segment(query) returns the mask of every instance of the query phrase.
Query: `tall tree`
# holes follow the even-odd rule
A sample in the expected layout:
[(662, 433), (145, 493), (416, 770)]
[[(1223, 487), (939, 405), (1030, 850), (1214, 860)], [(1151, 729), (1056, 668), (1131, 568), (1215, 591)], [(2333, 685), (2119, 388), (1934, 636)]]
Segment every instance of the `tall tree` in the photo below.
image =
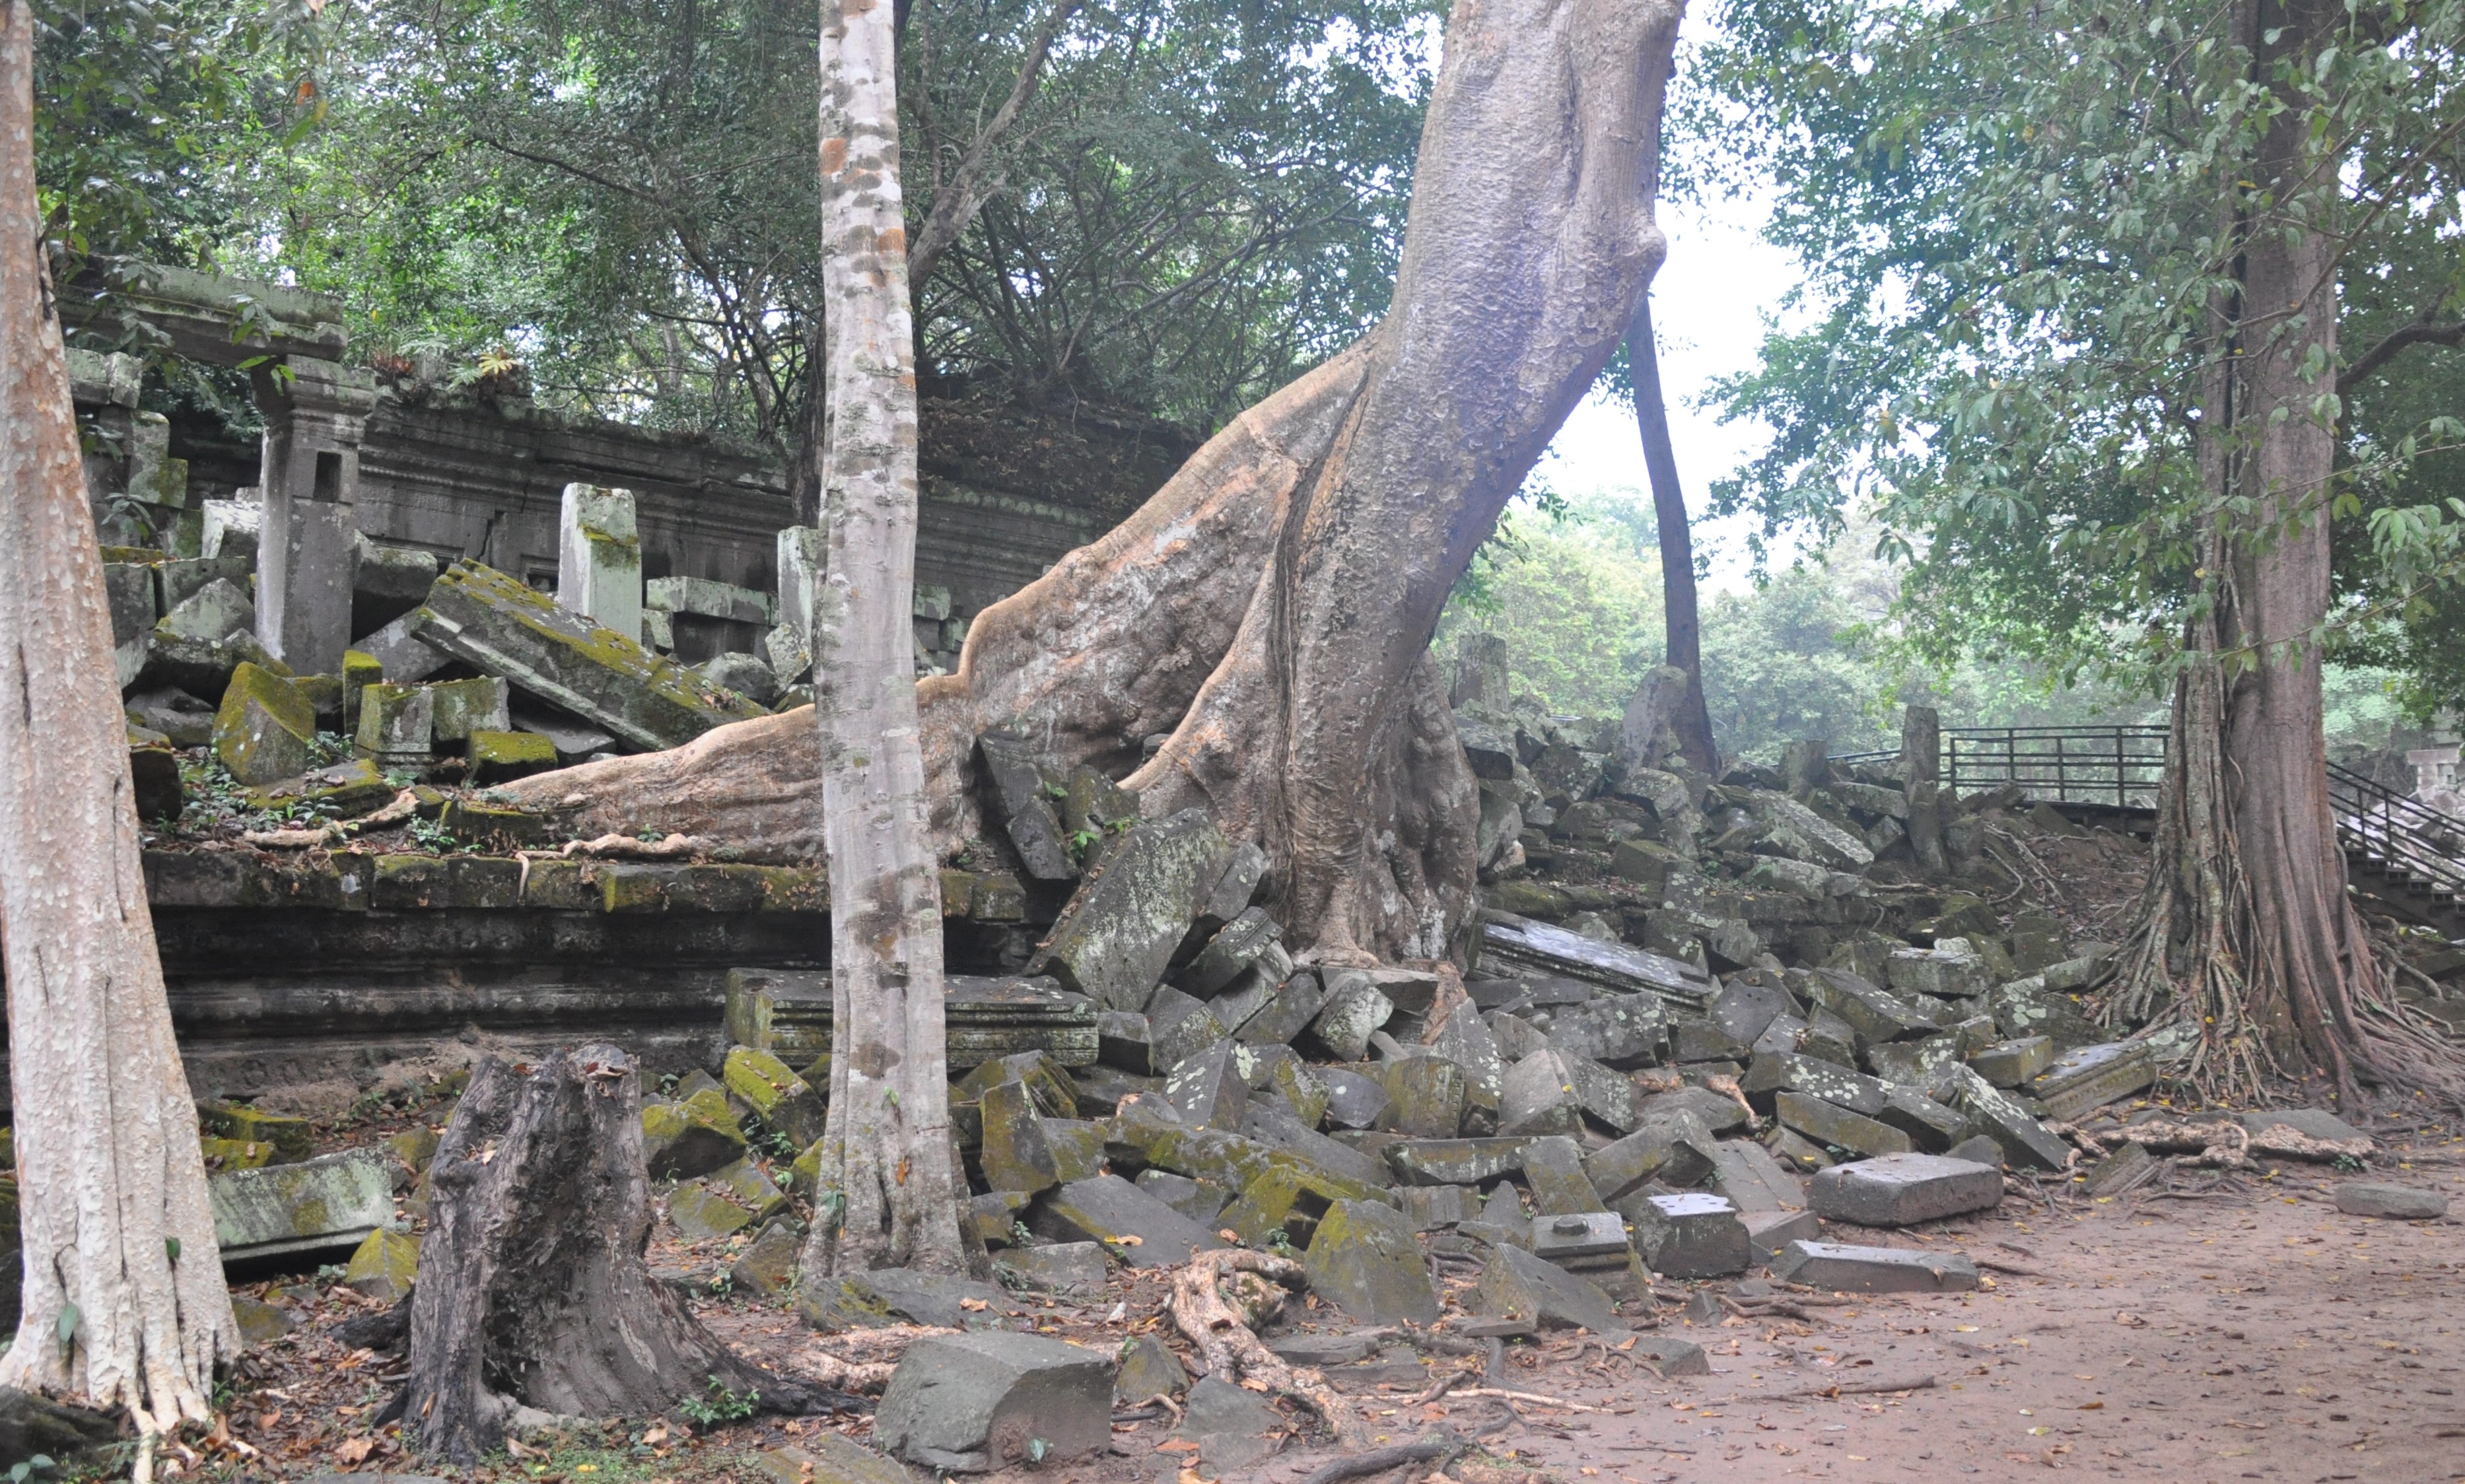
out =
[(173, 1033), (143, 882), (139, 835), (100, 562), (86, 498), (61, 334), (47, 278), (33, 154), (34, 21), (26, 0), (0, 4), (0, 943), (5, 943), (24, 1279), (23, 1320), (0, 1366), (0, 1386), (79, 1395), (100, 1408), (126, 1406), (147, 1442), (185, 1422), (209, 1418), (214, 1369), (236, 1358), (240, 1343), (219, 1262), (193, 1107)]
[[(1762, 148), (1787, 188), (1774, 233), (1806, 256), (1819, 326), (1767, 341), (1763, 369), (1732, 387), (1732, 406), (1776, 426), (1772, 447), (1721, 499), (1835, 529), (1853, 498), (1872, 493), (1909, 573), (1899, 610), (1921, 653), (2018, 657), (2066, 676), (2095, 671), (2173, 690), (2177, 710), (2165, 821), (2137, 951), (2111, 1009), (2181, 1027), (2188, 1074), (2210, 1092), (2247, 1096), (2277, 1074), (2384, 1080), (2465, 1097), (2456, 1053), (2387, 996), (2343, 894), (2321, 742), (2321, 659), (2430, 582), (2456, 574), (2454, 515), (2376, 509), (2427, 454), (2456, 439), (2455, 409), (2354, 438), (2336, 368), (2343, 299), (2383, 317), (2387, 298), (2452, 282), (2464, 112), (2465, 4), (2316, 8), (2307, 0), (1979, 0), (1951, 6), (1738, 0), (1709, 70), (1731, 99), (1772, 119)], [(2367, 550), (2375, 576), (2332, 607), (2331, 556)]]
[(890, 9), (872, 0), (823, 0), (819, 59), (827, 431), (820, 474), (829, 556), (824, 606), (813, 633), (822, 800), (832, 898), (833, 1052), (816, 1218), (805, 1269), (817, 1274), (897, 1266), (957, 1272), (966, 1264), (957, 1220), (965, 1186), (948, 1120), (939, 860), (929, 836), (914, 681), (912, 613), (918, 482), (916, 384), (900, 174), (895, 26)]
[(1687, 675), (1688, 690), (1671, 720), (1681, 756), (1704, 772), (1717, 772), (1719, 757), (1712, 731), (1702, 672), (1699, 613), (1691, 529), (1683, 489), (1679, 482), (1657, 365), (1656, 343), (1648, 293), (1639, 306), (1626, 343), (1626, 360), (1631, 372), (1635, 410), (1654, 505), (1661, 565), (1667, 663)]
[[(1676, 0), (1457, 0), (1422, 138), (1393, 307), (1374, 331), (1232, 421), (1132, 519), (973, 621), (958, 673), (918, 684), (938, 839), (948, 849), (982, 831), (967, 779), (972, 739), (987, 726), (1023, 721), (1063, 764), (1086, 763), (1124, 779), (1150, 813), (1206, 805), (1229, 834), (1260, 842), (1275, 862), (1279, 919), (1330, 959), (1443, 954), (1471, 905), (1477, 798), (1428, 647), (1445, 598), (1566, 414), (1602, 372), (1666, 247), (1652, 218), (1658, 117), (1680, 10)], [(614, 761), (551, 776), (586, 824), (668, 822), (777, 852), (811, 849), (810, 799), (789, 788), (810, 727), (759, 720), (716, 733), (689, 754)]]

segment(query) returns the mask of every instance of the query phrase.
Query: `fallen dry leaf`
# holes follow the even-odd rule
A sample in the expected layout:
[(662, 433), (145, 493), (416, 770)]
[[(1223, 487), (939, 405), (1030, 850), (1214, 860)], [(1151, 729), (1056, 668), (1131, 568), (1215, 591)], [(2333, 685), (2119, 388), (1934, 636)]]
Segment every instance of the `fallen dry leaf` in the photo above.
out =
[(366, 1459), (374, 1447), (375, 1440), (369, 1436), (345, 1440), (334, 1448), (334, 1455), (341, 1462), (356, 1465)]

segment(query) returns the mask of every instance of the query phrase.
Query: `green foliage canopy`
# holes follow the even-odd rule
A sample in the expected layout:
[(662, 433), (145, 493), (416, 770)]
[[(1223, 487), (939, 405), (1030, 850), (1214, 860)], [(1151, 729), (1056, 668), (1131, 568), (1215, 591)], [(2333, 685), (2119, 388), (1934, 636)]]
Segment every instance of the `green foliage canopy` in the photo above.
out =
[[(2267, 74), (2232, 33), (2240, 6), (2221, 0), (1730, 0), (1690, 105), (1692, 147), (1780, 184), (1772, 237), (1803, 257), (1809, 328), (1768, 336), (1761, 368), (1722, 388), (1726, 409), (1776, 430), (1765, 454), (1715, 493), (1715, 512), (1759, 514), (1765, 533), (1833, 534), (1863, 498), (1881, 512), (1884, 549), (1910, 564), (1900, 601), (1906, 641), (1928, 658), (2008, 657), (2066, 679), (2096, 672), (2143, 687), (2175, 662), (2181, 621), (2209, 598), (2193, 538), (2208, 511), (2195, 448), (2205, 358), (2219, 353), (2211, 309), (2231, 288), (2237, 218), (2270, 231), (2299, 218), (2331, 223), (2341, 239), (2346, 362), (2404, 323), (2456, 320), (2465, 308), (2465, 268), (2457, 252), (2465, 97), (2457, 85), (2465, 3), (2359, 5), (2309, 74)], [(2465, 358), (2428, 343), (2391, 359), (2311, 414), (2341, 419), (2347, 454), (2333, 499), (2342, 589), (2336, 642), (2433, 673), (2420, 638), (2455, 608)], [(2345, 162), (2336, 200), (2274, 201), (2245, 178), (2256, 140), (2290, 93), (2317, 137)]]

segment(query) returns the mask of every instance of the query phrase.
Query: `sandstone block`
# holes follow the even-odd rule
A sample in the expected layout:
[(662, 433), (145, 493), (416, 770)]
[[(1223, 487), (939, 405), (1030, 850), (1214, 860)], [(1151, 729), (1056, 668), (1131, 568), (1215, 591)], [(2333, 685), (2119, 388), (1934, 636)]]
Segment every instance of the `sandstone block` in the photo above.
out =
[(1975, 1265), (1964, 1254), (1915, 1250), (1877, 1248), (1801, 1240), (1788, 1243), (1770, 1265), (1773, 1274), (1785, 1281), (1802, 1283), (1823, 1290), (1851, 1293), (1922, 1293), (1973, 1291), (1979, 1286)]
[(2386, 1182), (2347, 1181), (2335, 1187), (2334, 1197), (2338, 1210), (2349, 1214), (2379, 1218), (2417, 1221), (2434, 1220), (2446, 1214), (2449, 1203), (2446, 1194), (2432, 1190), (2405, 1186)]
[(1999, 1168), (1927, 1154), (1906, 1153), (1880, 1157), (1834, 1166), (1817, 1173), (1810, 1185), (1810, 1207), (1820, 1218), (1871, 1227), (1901, 1227), (1994, 1207), (2003, 1198), (2002, 1175)]
[(1747, 1231), (1734, 1205), (1719, 1195), (1691, 1191), (1644, 1197), (1626, 1207), (1635, 1226), (1634, 1242), (1638, 1253), (1650, 1270), (1675, 1277), (1710, 1277), (1743, 1272), (1751, 1257)]
[(978, 1473), (1030, 1464), (1067, 1463), (1108, 1446), (1115, 1366), (1109, 1356), (1042, 1336), (990, 1331), (972, 1335), (930, 1337), (911, 1346), (894, 1373), (876, 1412), (874, 1435), (878, 1447), (921, 1466), (953, 1472)]
[(1441, 1311), (1412, 1223), (1393, 1207), (1368, 1202), (1337, 1201), (1321, 1219), (1308, 1248), (1307, 1264), (1312, 1291), (1336, 1305), (1360, 1323), (1377, 1325), (1435, 1321)]

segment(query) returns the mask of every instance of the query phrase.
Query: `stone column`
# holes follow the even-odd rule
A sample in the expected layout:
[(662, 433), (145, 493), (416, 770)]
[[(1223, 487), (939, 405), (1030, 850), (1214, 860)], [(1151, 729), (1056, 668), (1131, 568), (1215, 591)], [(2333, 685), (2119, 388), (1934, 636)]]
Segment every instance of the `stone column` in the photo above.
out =
[(561, 512), (557, 605), (592, 618), (594, 623), (638, 643), (642, 641), (643, 585), (641, 552), (633, 491), (575, 482), (565, 486)]
[(1947, 869), (1943, 838), (1941, 809), (1938, 794), (1940, 772), (1940, 718), (1937, 709), (1913, 705), (1906, 708), (1899, 768), (1906, 782), (1910, 805), (1908, 830), (1912, 850), (1921, 867), (1938, 873)]
[(763, 640), (763, 653), (786, 685), (799, 683), (809, 673), (811, 658), (813, 624), (827, 574), (827, 537), (822, 527), (797, 525), (778, 531), (776, 552), (777, 578), (776, 625)]
[(338, 675), (351, 639), (350, 621), (358, 554), (356, 509), (360, 445), (377, 394), (372, 371), (294, 355), (284, 361), (287, 377), (257, 371), (256, 397), (265, 420), (261, 479), (263, 506), (255, 609), (257, 637), (266, 649), (300, 675)]

